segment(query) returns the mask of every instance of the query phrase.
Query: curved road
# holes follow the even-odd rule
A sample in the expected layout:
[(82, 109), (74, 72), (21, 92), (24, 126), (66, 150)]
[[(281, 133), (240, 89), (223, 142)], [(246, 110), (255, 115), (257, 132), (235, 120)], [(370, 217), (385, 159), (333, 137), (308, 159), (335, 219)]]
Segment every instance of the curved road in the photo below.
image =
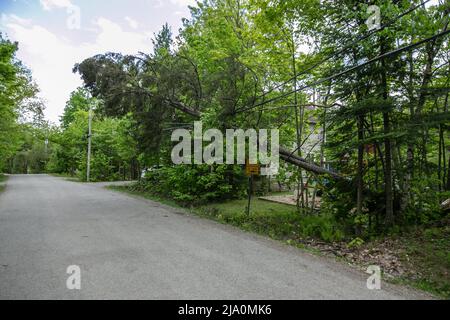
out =
[[(319, 258), (297, 249), (206, 220), (189, 215), (153, 202), (110, 191), (93, 184), (82, 184), (44, 175), (11, 176), (4, 193), (0, 194), (0, 299), (415, 299), (428, 297), (414, 291), (401, 287), (384, 285), (382, 291), (371, 291), (366, 288), (367, 275), (350, 269), (329, 259)], [(67, 290), (67, 267), (75, 264), (81, 268), (81, 290)]]

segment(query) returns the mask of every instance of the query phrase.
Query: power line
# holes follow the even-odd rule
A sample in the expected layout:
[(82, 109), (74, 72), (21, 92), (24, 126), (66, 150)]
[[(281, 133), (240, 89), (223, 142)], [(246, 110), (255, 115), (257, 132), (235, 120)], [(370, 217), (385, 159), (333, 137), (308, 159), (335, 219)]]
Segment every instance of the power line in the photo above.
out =
[(432, 41), (448, 34), (450, 30), (447, 30), (433, 36), (397, 49), (384, 54), (378, 56), (365, 62), (360, 64), (328, 77), (321, 79), (310, 84), (305, 85), (287, 93), (278, 96), (247, 108), (236, 111), (236, 113), (245, 112), (253, 109), (281, 99), (308, 88), (314, 87), (328, 81), (335, 79), (352, 72), (362, 68), (368, 65), (388, 57), (397, 55), (405, 51), (408, 51), (420, 46), (427, 42)]
[(336, 56), (341, 54), (345, 52), (360, 42), (385, 29), (396, 22), (398, 20), (409, 14), (417, 9), (422, 6), (426, 4), (432, 0), (425, 0), (419, 4), (410, 8), (406, 11), (392, 19), (388, 22), (377, 29), (371, 31), (365, 35), (353, 41), (347, 45), (343, 48), (337, 51), (316, 63), (304, 70), (298, 73), (294, 76), (286, 81), (280, 84), (261, 95), (256, 98), (256, 100), (263, 98), (267, 95), (280, 88), (288, 84), (293, 81), (300, 76), (305, 74), (308, 72), (313, 70), (323, 64), (327, 62)]
[(306, 69), (297, 74), (288, 80), (266, 92), (262, 95), (256, 98), (258, 99), (262, 98), (266, 95), (278, 89), (294, 80), (300, 76), (316, 68), (326, 62), (327, 62), (336, 56), (341, 54), (345, 52), (360, 42), (370, 37), (374, 34), (383, 30), (388, 27), (394, 23), (398, 20), (414, 11), (425, 4), (432, 0), (426, 0), (411, 8), (396, 17), (392, 19), (387, 23), (383, 25), (379, 28), (371, 31), (365, 35), (355, 40), (340, 50), (332, 54)]
[[(301, 107), (312, 107), (324, 109), (330, 109), (336, 106), (342, 106), (342, 105), (336, 102), (332, 104), (327, 106), (315, 103), (311, 103), (300, 105), (291, 104), (283, 105), (278, 105), (270, 106), (257, 110), (264, 112), (264, 111), (268, 111), (280, 109), (296, 108)], [(362, 84), (355, 85), (353, 86), (351, 91), (353, 92), (355, 90), (368, 87), (366, 83), (360, 83)]]

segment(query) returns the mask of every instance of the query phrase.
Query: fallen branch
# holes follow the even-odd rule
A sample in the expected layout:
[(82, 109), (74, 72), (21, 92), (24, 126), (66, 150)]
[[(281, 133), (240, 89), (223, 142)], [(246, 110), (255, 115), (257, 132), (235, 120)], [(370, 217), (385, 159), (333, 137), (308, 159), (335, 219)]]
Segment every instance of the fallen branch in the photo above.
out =
[(291, 152), (283, 148), (280, 148), (280, 158), (285, 161), (294, 165), (302, 168), (306, 170), (307, 171), (312, 172), (319, 175), (327, 175), (335, 179), (344, 179), (341, 175), (337, 173), (312, 163), (310, 163), (304, 159), (292, 154)]

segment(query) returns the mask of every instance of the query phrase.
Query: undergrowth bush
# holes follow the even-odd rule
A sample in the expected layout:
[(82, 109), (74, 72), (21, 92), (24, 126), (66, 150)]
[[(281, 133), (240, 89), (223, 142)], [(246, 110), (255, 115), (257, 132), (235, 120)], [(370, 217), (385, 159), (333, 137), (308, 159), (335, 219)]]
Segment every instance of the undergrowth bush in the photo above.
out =
[(138, 184), (137, 188), (167, 197), (183, 204), (199, 204), (211, 201), (231, 199), (239, 198), (245, 195), (246, 190), (245, 177), (243, 176), (241, 167), (237, 166), (219, 165), (214, 166), (204, 165), (197, 165), (193, 166), (185, 165), (180, 166), (166, 167), (151, 171), (147, 173), (144, 179)]
[(364, 196), (363, 209), (361, 213), (357, 213), (356, 204), (357, 192), (356, 181), (347, 181), (343, 180), (329, 184), (328, 189), (324, 194), (322, 201), (321, 212), (331, 214), (346, 227), (345, 233), (366, 239), (379, 234), (388, 232), (393, 233), (398, 232), (410, 226), (419, 225), (428, 225), (443, 218), (444, 214), (440, 207), (441, 200), (450, 197), (450, 192), (439, 192), (436, 187), (439, 183), (434, 177), (418, 177), (411, 182), (410, 191), (410, 197), (404, 198), (404, 193), (400, 190), (398, 184), (394, 196), (394, 209), (395, 225), (389, 229), (385, 229), (385, 192), (382, 190), (371, 190), (367, 188), (364, 192)]
[[(92, 154), (91, 162), (90, 175), (90, 182), (108, 181), (112, 181), (119, 180), (119, 174), (114, 172), (114, 168), (111, 163), (111, 159), (106, 155), (101, 152), (97, 152)], [(81, 181), (85, 181), (87, 172), (87, 163), (86, 156), (83, 156), (79, 163), (79, 167), (78, 176)]]
[(345, 235), (342, 226), (336, 221), (332, 215), (306, 215), (298, 213), (295, 209), (281, 212), (265, 213), (253, 213), (249, 215), (243, 212), (225, 212), (213, 206), (209, 206), (200, 208), (200, 213), (205, 216), (211, 217), (222, 222), (236, 226), (248, 231), (256, 232), (260, 234), (268, 235), (274, 239), (285, 240), (298, 240), (310, 238), (320, 239), (326, 242), (338, 242), (345, 239)]

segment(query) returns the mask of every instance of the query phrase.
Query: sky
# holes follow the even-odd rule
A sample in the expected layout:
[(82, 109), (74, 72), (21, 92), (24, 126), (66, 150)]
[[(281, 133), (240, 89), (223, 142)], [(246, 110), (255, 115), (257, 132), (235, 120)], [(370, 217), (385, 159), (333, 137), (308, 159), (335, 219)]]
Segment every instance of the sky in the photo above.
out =
[(82, 84), (80, 76), (72, 73), (73, 66), (94, 55), (109, 52), (119, 52), (125, 54), (135, 54), (139, 52), (151, 53), (152, 47), (151, 37), (159, 31), (165, 22), (170, 24), (175, 35), (182, 24), (181, 19), (190, 16), (188, 6), (195, 4), (195, 0), (30, 0), (0, 0), (0, 30), (8, 39), (19, 42), (19, 49), (17, 56), (32, 72), (35, 81), (41, 90), (40, 97), (46, 102), (46, 118), (57, 124), (71, 93)]

